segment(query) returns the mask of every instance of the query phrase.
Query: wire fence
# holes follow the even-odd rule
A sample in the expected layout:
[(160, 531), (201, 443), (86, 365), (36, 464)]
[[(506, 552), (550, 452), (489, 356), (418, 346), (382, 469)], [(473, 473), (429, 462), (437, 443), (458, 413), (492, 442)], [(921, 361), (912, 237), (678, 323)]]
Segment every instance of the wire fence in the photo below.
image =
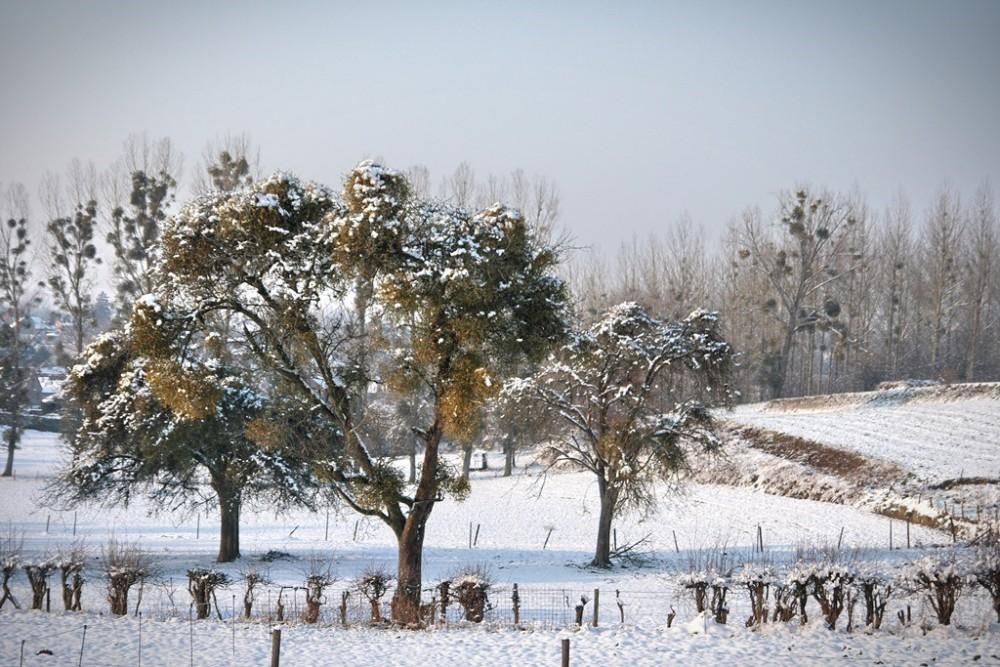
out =
[[(236, 585), (217, 594), (209, 619), (195, 620), (194, 603), (162, 596), (123, 617), (65, 612), (54, 615), (54, 625), (39, 623), (38, 613), (2, 617), (7, 638), (19, 640), (17, 656), (4, 656), (0, 663), (29, 667), (33, 665), (110, 667), (206, 664), (202, 655), (214, 655), (213, 665), (223, 653), (232, 665), (265, 664), (271, 649), (273, 627), (313, 627), (332, 632), (350, 632), (352, 628), (388, 625), (390, 589), (376, 607), (354, 587), (330, 588), (321, 600), (320, 613), (315, 623), (305, 623), (305, 592), (287, 587), (269, 587), (260, 591), (249, 619), (244, 613)], [(654, 589), (586, 588), (581, 586), (551, 587), (500, 585), (489, 588), (483, 606), (472, 609), (450, 596), (442, 606), (440, 586), (422, 591), (426, 627), (456, 630), (473, 627), (554, 629), (597, 624), (603, 627), (665, 628), (674, 619), (674, 626), (690, 623), (697, 616), (691, 592), (676, 582), (665, 582)], [(933, 625), (933, 612), (924, 596), (911, 595), (892, 598), (882, 634), (915, 633), (925, 624)], [(994, 620), (988, 594), (971, 588), (964, 595), (952, 623), (961, 628), (984, 627)], [(729, 590), (730, 624), (739, 628), (749, 614), (749, 599), (744, 589), (734, 586)], [(278, 595), (284, 608), (278, 617)], [(903, 620), (897, 620), (896, 613), (905, 611)]]

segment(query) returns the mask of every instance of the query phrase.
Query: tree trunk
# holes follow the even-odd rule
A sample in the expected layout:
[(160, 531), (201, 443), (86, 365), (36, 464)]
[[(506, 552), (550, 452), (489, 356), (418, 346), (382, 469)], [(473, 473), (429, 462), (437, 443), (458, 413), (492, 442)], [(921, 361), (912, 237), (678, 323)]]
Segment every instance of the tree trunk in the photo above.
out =
[(596, 567), (606, 568), (611, 566), (611, 542), (612, 526), (618, 494), (616, 489), (609, 487), (603, 479), (599, 479), (600, 501), (600, 511), (597, 542), (594, 558), (590, 564)]
[(397, 622), (408, 624), (420, 624), (419, 612), (421, 596), (422, 578), (422, 555), (425, 519), (421, 521), (412, 520), (415, 514), (411, 513), (398, 540), (397, 587), (391, 603), (392, 618)]
[(514, 465), (514, 446), (512, 441), (507, 437), (504, 441), (504, 460), (503, 477), (511, 477)]
[(8, 442), (6, 463), (2, 477), (12, 477), (13, 471), (13, 465), (17, 439), (15, 426), (10, 426), (5, 434), (6, 438)]
[(438, 451), (443, 430), (440, 419), (436, 418), (426, 437), (423, 464), (412, 507), (401, 523), (391, 524), (397, 536), (398, 548), (397, 577), (397, 587), (391, 602), (392, 619), (400, 624), (417, 625), (421, 623), (420, 610), (422, 579), (422, 552), (426, 524), (437, 498), (438, 488)]
[(462, 477), (462, 479), (467, 481), (469, 478), (473, 448), (471, 443), (463, 447)]
[(415, 442), (411, 448), (409, 454), (409, 476), (408, 483), (412, 484), (416, 482), (416, 461), (417, 447)]
[(239, 534), (239, 521), (241, 505), (241, 500), (239, 492), (230, 490), (229, 486), (221, 482), (216, 489), (219, 503), (220, 519), (220, 540), (217, 561), (221, 563), (232, 562), (240, 557)]

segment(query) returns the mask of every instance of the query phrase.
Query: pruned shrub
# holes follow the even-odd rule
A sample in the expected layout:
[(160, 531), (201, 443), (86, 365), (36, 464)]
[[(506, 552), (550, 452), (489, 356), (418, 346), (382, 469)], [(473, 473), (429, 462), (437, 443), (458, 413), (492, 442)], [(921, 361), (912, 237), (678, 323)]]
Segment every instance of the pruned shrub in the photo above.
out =
[(832, 630), (836, 628), (838, 620), (848, 603), (855, 576), (854, 568), (849, 565), (840, 563), (827, 562), (816, 564), (812, 572), (812, 595), (819, 605), (827, 628)]
[(59, 552), (57, 559), (57, 565), (60, 572), (61, 588), (63, 602), (65, 611), (78, 611), (82, 609), (81, 603), (82, 589), (84, 582), (83, 572), (86, 558), (86, 551), (83, 546), (82, 542), (74, 542), (71, 546)]
[(154, 575), (152, 557), (140, 549), (137, 544), (124, 542), (111, 537), (108, 543), (102, 550), (102, 557), (105, 575), (108, 583), (108, 598), (111, 615), (122, 616), (128, 614), (128, 599), (131, 588), (137, 584), (141, 584)]
[(450, 579), (450, 595), (457, 600), (464, 611), (464, 617), (466, 621), (478, 623), (484, 621), (486, 611), (492, 608), (489, 602), (488, 595), (493, 583), (492, 573), (486, 567), (476, 566), (464, 570)]
[(265, 586), (271, 583), (266, 573), (251, 566), (241, 572), (241, 578), (244, 583), (243, 610), (243, 615), (245, 619), (250, 619), (252, 615), (253, 607), (255, 600), (256, 591), (259, 586)]
[(717, 623), (723, 624), (727, 622), (729, 609), (726, 601), (732, 569), (727, 552), (720, 548), (705, 552), (700, 552), (689, 561), (687, 572), (681, 575), (680, 584), (691, 591), (697, 612), (702, 613), (709, 611)]
[(870, 567), (865, 567), (860, 569), (856, 576), (854, 584), (865, 606), (865, 627), (869, 632), (880, 629), (883, 620), (886, 607), (893, 591), (892, 579)]
[(302, 619), (307, 623), (317, 623), (320, 617), (321, 606), (325, 601), (325, 590), (335, 582), (337, 578), (333, 576), (330, 563), (318, 557), (309, 559), (305, 575), (305, 589), (306, 607)]
[(736, 582), (747, 590), (751, 604), (751, 615), (746, 622), (746, 627), (759, 627), (767, 622), (769, 613), (767, 602), (770, 590), (776, 579), (773, 569), (769, 563), (749, 563), (744, 565), (736, 578)]
[(23, 537), (9, 530), (7, 533), (0, 537), (0, 588), (2, 588), (2, 598), (0, 598), (0, 610), (9, 599), (16, 609), (20, 609), (20, 605), (10, 589), (10, 582), (21, 565), (21, 554), (23, 547)]
[(987, 590), (990, 596), (993, 609), (997, 616), (998, 623), (1000, 623), (1000, 545), (993, 544), (979, 550), (972, 566), (972, 574), (978, 584)]
[(390, 572), (381, 566), (371, 565), (365, 569), (357, 579), (357, 588), (368, 601), (371, 608), (371, 622), (376, 623), (382, 621), (381, 606), (381, 601), (387, 592), (394, 578)]
[(41, 610), (43, 608), (48, 590), (48, 581), (51, 574), (56, 568), (55, 560), (44, 558), (42, 560), (24, 564), (24, 570), (29, 582), (32, 593), (32, 598), (31, 609)]
[(900, 585), (912, 592), (924, 595), (941, 625), (950, 625), (957, 601), (963, 592), (968, 579), (965, 567), (954, 552), (944, 552), (923, 557), (909, 564), (899, 576)]
[(191, 595), (194, 606), (196, 618), (200, 620), (208, 618), (214, 602), (218, 616), (221, 621), (221, 612), (219, 608), (215, 593), (217, 589), (229, 585), (230, 581), (229, 577), (224, 573), (204, 568), (192, 568), (187, 571), (188, 585), (188, 590)]
[(779, 622), (786, 623), (791, 621), (795, 617), (797, 599), (796, 594), (797, 590), (796, 586), (785, 581), (776, 580), (772, 586), (772, 591), (774, 603), (774, 610), (772, 614), (772, 622)]

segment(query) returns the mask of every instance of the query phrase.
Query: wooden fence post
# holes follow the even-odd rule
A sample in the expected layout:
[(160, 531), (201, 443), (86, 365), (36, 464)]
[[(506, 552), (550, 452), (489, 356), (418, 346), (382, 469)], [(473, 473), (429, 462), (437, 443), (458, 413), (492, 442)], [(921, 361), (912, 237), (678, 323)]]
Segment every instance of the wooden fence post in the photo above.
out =
[(906, 539), (907, 549), (911, 549), (910, 530), (910, 525), (911, 521), (910, 516), (912, 513), (908, 513), (906, 523)]
[(83, 624), (83, 633), (81, 641), (80, 651), (79, 656), (78, 667), (82, 667), (85, 642), (86, 633), (87, 629), (87, 624)]
[(270, 667), (279, 667), (280, 655), (281, 631), (280, 629), (274, 629), (272, 632), (271, 655)]
[(599, 595), (600, 589), (595, 587), (594, 591), (593, 604), (593, 627), (599, 627)]
[(569, 667), (570, 663), (570, 641), (567, 637), (561, 640), (561, 667)]
[(518, 584), (514, 582), (512, 595), (513, 613), (515, 627), (518, 626), (520, 621), (520, 598), (518, 590)]

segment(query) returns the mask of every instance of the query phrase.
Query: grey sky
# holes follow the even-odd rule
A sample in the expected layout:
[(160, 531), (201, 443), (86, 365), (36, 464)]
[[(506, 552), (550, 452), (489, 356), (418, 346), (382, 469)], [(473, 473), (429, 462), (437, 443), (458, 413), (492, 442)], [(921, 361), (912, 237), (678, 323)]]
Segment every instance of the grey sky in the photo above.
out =
[(1000, 2), (536, 3), (368, 3), (0, 2), (0, 181), (22, 180), (34, 191), (45, 169), (63, 170), (73, 156), (108, 166), (131, 131), (172, 137), (184, 152), (187, 181), (206, 141), (226, 131), (247, 131), (262, 148), (265, 168), (283, 168), (337, 186), (343, 173), (364, 156), (382, 156), (392, 167), (427, 164), (436, 178), (465, 159), (481, 174), (521, 168), (556, 179), (562, 195), (562, 219), (582, 243), (611, 243), (656, 229), (686, 212), (712, 232), (749, 204), (772, 205), (774, 193), (803, 181), (845, 190), (857, 184), (878, 209), (902, 186), (919, 214), (944, 181), (968, 194), (982, 181), (1000, 182)]

